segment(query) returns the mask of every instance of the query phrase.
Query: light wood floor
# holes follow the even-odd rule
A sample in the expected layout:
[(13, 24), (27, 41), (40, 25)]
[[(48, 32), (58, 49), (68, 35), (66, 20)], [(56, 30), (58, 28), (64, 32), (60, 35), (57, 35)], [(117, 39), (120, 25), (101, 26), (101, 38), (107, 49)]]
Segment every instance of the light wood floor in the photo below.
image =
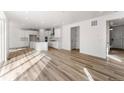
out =
[(124, 62), (124, 50), (120, 49), (111, 49), (109, 55), (111, 59), (111, 57), (115, 58), (120, 62)]
[(28, 48), (20, 48), (18, 49), (11, 49), (12, 52), (10, 52), (8, 58), (7, 59), (9, 60), (20, 55), (22, 55), (29, 52), (33, 50), (34, 49)]
[(48, 52), (42, 51), (43, 52), (38, 52), (33, 50), (22, 54), (12, 58), (3, 64), (0, 68), (0, 80), (9, 80), (28, 81), (35, 81), (33, 80), (42, 81), (94, 81), (105, 80), (103, 81), (116, 80), (124, 80), (124, 64), (113, 61), (115, 62), (110, 61), (110, 62), (105, 60), (93, 57), (83, 54), (81, 54), (76, 51), (68, 52), (70, 51), (63, 50), (49, 49), (49, 51)]

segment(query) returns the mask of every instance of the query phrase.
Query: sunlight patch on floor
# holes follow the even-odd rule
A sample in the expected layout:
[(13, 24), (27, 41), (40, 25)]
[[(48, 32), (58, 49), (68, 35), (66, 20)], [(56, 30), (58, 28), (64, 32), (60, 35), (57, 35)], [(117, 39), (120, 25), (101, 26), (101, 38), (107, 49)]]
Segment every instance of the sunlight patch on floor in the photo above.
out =
[(84, 68), (84, 71), (90, 81), (94, 81), (94, 80), (91, 75), (87, 69), (88, 68)]
[(110, 58), (114, 60), (119, 62), (123, 62), (123, 60), (121, 60), (121, 58), (111, 55), (108, 55), (108, 58)]

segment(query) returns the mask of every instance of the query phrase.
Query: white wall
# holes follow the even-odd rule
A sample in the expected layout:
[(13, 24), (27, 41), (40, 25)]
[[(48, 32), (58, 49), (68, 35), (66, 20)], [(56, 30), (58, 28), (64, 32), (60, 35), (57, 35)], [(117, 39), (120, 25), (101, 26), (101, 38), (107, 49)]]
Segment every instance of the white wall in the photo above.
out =
[(77, 23), (64, 26), (63, 25), (63, 29), (62, 33), (63, 31), (62, 35), (63, 33), (62, 38), (62, 48), (67, 50), (71, 50), (71, 44), (70, 40), (71, 42), (71, 36), (70, 38), (71, 33), (70, 31), (71, 27), (80, 26), (80, 47), (79, 45), (80, 49), (80, 53), (83, 53), (91, 55), (100, 57), (104, 57), (106, 56), (106, 52), (105, 48), (106, 48), (105, 44), (106, 40), (104, 37), (106, 36), (106, 32), (102, 30), (105, 30), (106, 28), (105, 22), (101, 19), (99, 19), (98, 23), (100, 24), (96, 27), (91, 27), (90, 28), (91, 20), (89, 20)]
[(71, 50), (71, 45), (70, 40), (71, 42), (71, 38), (70, 34), (71, 36), (70, 31), (70, 26), (68, 25), (64, 26), (62, 28), (62, 49)]
[[(10, 22), (9, 25), (9, 48), (14, 48), (25, 47), (29, 46), (29, 37), (30, 34), (37, 35), (38, 35), (38, 32), (37, 31), (23, 30), (16, 24), (12, 22)], [(23, 37), (27, 38), (28, 40), (25, 40), (25, 41), (20, 38), (24, 38)]]
[[(80, 53), (84, 53), (90, 55), (99, 57), (104, 58), (106, 58), (107, 54), (107, 30), (106, 21), (120, 18), (124, 17), (124, 12), (116, 12), (118, 13), (113, 13), (109, 15), (104, 16), (91, 19), (85, 21), (79, 22), (73, 24), (65, 25), (61, 28), (63, 29), (62, 32), (62, 48), (67, 50), (71, 50), (70, 36), (71, 32), (70, 34), (70, 28), (76, 26), (80, 26)], [(91, 21), (93, 20), (97, 20), (98, 22), (98, 26), (91, 27)]]
[(104, 20), (101, 19), (103, 18), (99, 18), (97, 19), (93, 19), (98, 21), (98, 25), (96, 26), (91, 26), (91, 22), (92, 20), (85, 21), (80, 24), (80, 52), (83, 53), (90, 55), (91, 55), (104, 58), (106, 57), (106, 44), (105, 46), (106, 42), (106, 31), (105, 33), (106, 28), (106, 24)]
[(62, 47), (62, 28), (60, 27), (56, 27), (55, 30), (55, 36), (53, 36), (57, 39), (58, 45), (58, 49), (61, 49)]

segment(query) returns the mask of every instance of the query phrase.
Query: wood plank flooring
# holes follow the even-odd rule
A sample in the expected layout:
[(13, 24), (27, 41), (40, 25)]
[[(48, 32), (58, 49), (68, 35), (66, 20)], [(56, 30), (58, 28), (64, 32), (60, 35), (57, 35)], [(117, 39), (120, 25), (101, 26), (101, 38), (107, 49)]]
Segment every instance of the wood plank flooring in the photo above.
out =
[(22, 55), (29, 52), (33, 50), (34, 49), (28, 48), (21, 48), (19, 49), (13, 49), (13, 51), (9, 53), (9, 55), (7, 59), (9, 60), (13, 58), (15, 58), (20, 55)]
[(50, 48), (49, 51), (45, 52), (46, 51), (41, 51), (39, 52), (34, 50), (30, 51), (28, 51), (29, 49), (26, 50), (29, 52), (24, 52), (20, 55), (13, 57), (2, 65), (0, 68), (0, 80), (7, 80), (26, 81), (117, 81), (124, 80), (124, 64), (122, 63), (115, 62), (103, 60), (104, 59), (97, 58), (83, 54), (81, 54), (76, 51), (72, 51), (72, 52), (64, 50), (58, 50)]
[(124, 62), (124, 50), (122, 49), (111, 49), (109, 54), (108, 57), (108, 59), (109, 57), (111, 61), (112, 59), (120, 62)]

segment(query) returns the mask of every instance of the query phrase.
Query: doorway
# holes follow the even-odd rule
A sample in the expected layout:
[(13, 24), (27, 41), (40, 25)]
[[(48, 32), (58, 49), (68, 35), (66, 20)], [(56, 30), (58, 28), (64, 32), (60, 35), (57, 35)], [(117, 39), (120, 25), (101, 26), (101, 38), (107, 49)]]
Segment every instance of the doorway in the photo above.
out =
[(79, 32), (80, 34), (80, 27), (78, 26), (74, 26), (76, 27), (72, 27), (71, 30), (71, 50), (73, 50), (74, 52), (74, 50), (79, 52), (80, 46), (79, 47), (80, 43), (79, 45), (80, 40), (79, 42), (80, 38), (79, 36), (80, 36)]
[(107, 46), (108, 50), (107, 48), (108, 52), (107, 50), (107, 56), (108, 60), (115, 60), (117, 62), (124, 62), (124, 19), (115, 19), (117, 20), (112, 20), (108, 21), (107, 26), (108, 24), (108, 32), (107, 30), (108, 34), (107, 32), (108, 40), (107, 44), (109, 44)]

